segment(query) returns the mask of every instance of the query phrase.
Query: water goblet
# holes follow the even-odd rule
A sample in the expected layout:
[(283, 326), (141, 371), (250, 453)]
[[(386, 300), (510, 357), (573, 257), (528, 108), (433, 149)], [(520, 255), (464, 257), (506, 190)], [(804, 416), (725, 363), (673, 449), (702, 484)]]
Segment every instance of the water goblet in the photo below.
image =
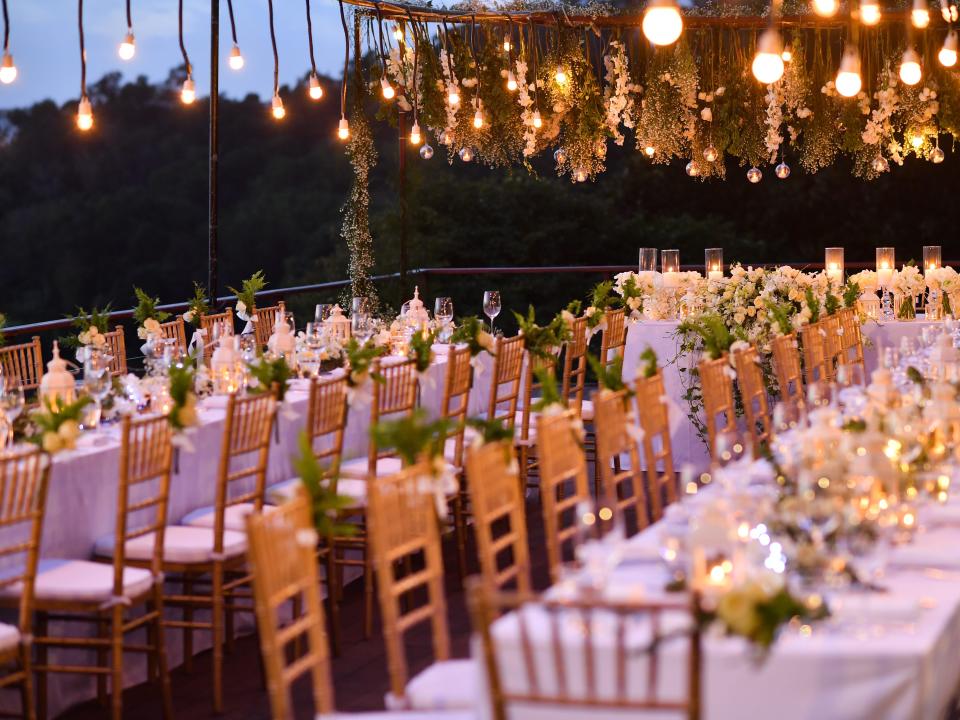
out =
[(499, 314), (501, 310), (501, 299), (499, 290), (488, 290), (484, 291), (483, 302), (483, 307), (485, 315), (489, 318), (491, 334), (495, 334), (494, 327), (494, 320)]
[(4, 441), (0, 446), (4, 446), (8, 443), (12, 443), (14, 422), (21, 413), (24, 407), (25, 401), (22, 385), (16, 376), (6, 376), (0, 390), (0, 401), (6, 425), (6, 430), (4, 434)]
[(324, 303), (318, 303), (315, 307), (314, 321), (320, 325), (328, 319), (332, 308), (332, 305)]

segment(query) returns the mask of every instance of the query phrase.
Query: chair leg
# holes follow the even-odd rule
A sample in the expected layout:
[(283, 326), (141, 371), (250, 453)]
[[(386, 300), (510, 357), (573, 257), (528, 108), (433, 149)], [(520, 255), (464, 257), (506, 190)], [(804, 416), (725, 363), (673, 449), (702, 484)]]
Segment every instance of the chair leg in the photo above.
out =
[(157, 613), (157, 617), (154, 623), (154, 628), (156, 664), (158, 669), (163, 709), (163, 720), (173, 720), (172, 693), (169, 672), (163, 622), (163, 591), (162, 582), (155, 585), (153, 608)]
[(340, 630), (339, 603), (337, 599), (336, 580), (337, 573), (335, 557), (332, 542), (326, 556), (326, 562), (325, 569), (327, 589), (327, 613), (332, 651), (334, 656), (340, 656)]
[(117, 605), (112, 608), (111, 641), (111, 714), (112, 720), (122, 720), (123, 684), (123, 631), (124, 605)]
[[(47, 714), (47, 680), (48, 674), (46, 670), (41, 670), (37, 672), (37, 714), (38, 720), (46, 720)], [(48, 625), (46, 613), (38, 612), (35, 621), (36, 633), (38, 637), (46, 637), (48, 632)], [(45, 667), (48, 662), (48, 650), (45, 644), (40, 643), (36, 645), (37, 659), (37, 664)]]
[(214, 713), (221, 713), (223, 709), (222, 684), (223, 666), (223, 627), (224, 617), (223, 564), (218, 561), (213, 565), (212, 606), (213, 652), (214, 688), (213, 695)]
[[(186, 672), (192, 673), (193, 669), (193, 629), (190, 627), (183, 627), (183, 654), (184, 668)], [(193, 580), (192, 576), (188, 574), (184, 574), (182, 580), (184, 596), (191, 597), (193, 594)], [(182, 611), (184, 623), (193, 623), (193, 607), (191, 603), (187, 602)]]
[(461, 586), (467, 573), (466, 560), (465, 524), (461, 497), (458, 491), (453, 500), (454, 531), (457, 549), (458, 570)]
[[(107, 675), (102, 673), (97, 675), (97, 696), (99, 704), (105, 707), (107, 704)], [(109, 639), (108, 632), (109, 628), (107, 624), (109, 621), (109, 617), (97, 617), (97, 636), (101, 641), (105, 641)], [(99, 668), (107, 668), (108, 649), (105, 642), (96, 649), (96, 663)]]
[[(157, 665), (156, 660), (157, 656), (155, 651), (147, 651), (147, 680), (151, 683), (155, 683), (157, 679)], [(151, 622), (147, 624), (146, 628), (147, 644), (148, 647), (157, 648), (156, 623)]]
[(36, 720), (36, 716), (33, 693), (33, 677), (32, 654), (33, 650), (31, 645), (25, 645), (22, 650), (22, 658), (21, 662), (24, 673), (24, 678), (20, 685), (21, 689), (21, 700), (23, 717), (27, 720)]
[(368, 542), (365, 542), (362, 548), (364, 567), (364, 639), (369, 640), (372, 634), (373, 616), (373, 569), (372, 554), (370, 550)]
[(224, 606), (225, 608), (225, 648), (227, 653), (233, 653), (235, 645), (234, 642), (234, 611), (229, 606), (236, 602), (235, 598), (225, 598)]

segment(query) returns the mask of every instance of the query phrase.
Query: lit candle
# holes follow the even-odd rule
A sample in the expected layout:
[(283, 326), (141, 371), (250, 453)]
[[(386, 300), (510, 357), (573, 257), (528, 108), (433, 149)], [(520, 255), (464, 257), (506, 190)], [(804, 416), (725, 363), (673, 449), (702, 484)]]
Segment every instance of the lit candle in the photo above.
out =
[(933, 270), (938, 269), (941, 265), (941, 246), (923, 246), (923, 266), (925, 270)]
[(661, 252), (661, 267), (663, 287), (668, 288), (677, 288), (679, 285), (679, 271), (680, 267), (679, 260), (679, 251), (675, 249), (668, 249)]
[(723, 248), (707, 248), (705, 251), (705, 264), (708, 280), (718, 281), (723, 278)]
[(825, 265), (826, 275), (832, 284), (842, 284), (844, 273), (844, 248), (840, 247), (825, 248)]
[(892, 280), (895, 261), (895, 250), (891, 247), (878, 247), (876, 250), (876, 262), (878, 283), (884, 288), (888, 288)]
[(884, 262), (878, 267), (877, 271), (878, 281), (880, 285), (885, 287), (888, 286), (892, 278), (893, 269), (889, 265), (888, 263)]

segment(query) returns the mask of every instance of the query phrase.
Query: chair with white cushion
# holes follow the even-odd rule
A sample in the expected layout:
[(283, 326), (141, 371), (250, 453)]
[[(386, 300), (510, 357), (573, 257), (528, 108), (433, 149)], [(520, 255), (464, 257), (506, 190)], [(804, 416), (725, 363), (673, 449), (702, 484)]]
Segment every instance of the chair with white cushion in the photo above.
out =
[(204, 337), (203, 358), (206, 363), (210, 362), (217, 343), (220, 337), (234, 334), (234, 321), (232, 308), (227, 307), (222, 313), (204, 314), (200, 316), (200, 328)]
[(665, 400), (665, 393), (662, 370), (658, 369), (653, 375), (646, 377), (639, 372), (635, 381), (635, 405), (640, 426), (643, 433), (642, 443), (647, 477), (647, 494), (650, 499), (650, 517), (652, 522), (658, 522), (663, 516), (664, 508), (678, 500), (677, 476), (674, 470), (672, 447), (669, 406)]
[(561, 397), (572, 411), (584, 421), (591, 421), (593, 417), (593, 406), (590, 401), (584, 399), (587, 364), (587, 350), (588, 346), (587, 325), (587, 317), (581, 316), (573, 320), (569, 325), (571, 336), (564, 346), (564, 358), (562, 370), (562, 378)]
[(531, 477), (535, 477), (538, 470), (536, 447), (537, 418), (540, 414), (532, 408), (542, 392), (542, 384), (536, 374), (545, 372), (555, 378), (557, 359), (552, 355), (547, 357), (535, 356), (529, 351), (524, 351), (522, 394), (522, 405), (516, 414), (514, 441), (518, 451), (522, 485), (528, 483)]
[[(596, 440), (596, 461), (600, 467), (601, 493), (604, 501), (613, 505), (620, 516), (625, 520), (633, 515), (633, 530), (642, 531), (648, 524), (648, 499), (640, 462), (637, 442), (630, 432), (636, 421), (629, 409), (630, 399), (627, 389), (612, 391), (603, 389), (593, 394), (593, 404), (596, 410), (595, 422)], [(629, 458), (626, 468), (621, 467), (620, 458), (625, 455)], [(656, 508), (661, 505), (657, 499)]]
[[(450, 644), (444, 593), (444, 578), (442, 554), (434, 494), (423, 487), (422, 477), (430, 472), (425, 461), (409, 466), (394, 475), (372, 479), (369, 490), (368, 525), (371, 536), (390, 680), (390, 691), (385, 699), (388, 710), (452, 710), (474, 708), (477, 703), (477, 672), (473, 660), (449, 660)], [(408, 630), (426, 621), (430, 622), (434, 663), (410, 680), (404, 646), (404, 637)]]
[(122, 326), (118, 325), (113, 329), (115, 330), (104, 333), (106, 344), (107, 354), (109, 358), (109, 368), (111, 377), (121, 377), (126, 375), (128, 370), (126, 352), (124, 331)]
[(0, 622), (0, 665), (13, 668), (0, 675), (0, 689), (19, 684), (21, 693), (21, 713), (23, 717), (32, 720), (36, 717), (33, 694), (32, 645), (30, 641), (36, 576), (50, 465), (47, 456), (35, 448), (27, 451), (10, 452), (0, 457), (0, 535), (3, 539), (0, 554), (13, 570), (4, 573), (0, 586), (4, 595), (9, 597), (17, 612), (16, 625)]
[(473, 369), (469, 347), (465, 345), (450, 346), (447, 358), (443, 398), (441, 408), (441, 416), (451, 423), (445, 439), (444, 454), (446, 461), (452, 466), (458, 482), (458, 491), (451, 504), (453, 508), (452, 519), (458, 554), (458, 567), (461, 577), (465, 577), (466, 571), (465, 523), (464, 519), (465, 507), (468, 497), (463, 479), (464, 469), (465, 425), (469, 408), (469, 400), (473, 382)]
[(274, 331), (275, 325), (278, 318), (283, 318), (285, 311), (285, 303), (281, 300), (277, 305), (268, 307), (259, 308), (255, 308), (253, 318), (255, 321), (253, 324), (256, 343), (259, 351), (266, 347), (270, 338)]
[[(253, 515), (248, 518), (249, 557), (253, 576), (253, 587), (261, 649), (273, 720), (291, 720), (295, 714), (290, 691), (293, 684), (306, 675), (311, 679), (316, 718), (353, 717), (370, 720), (466, 720), (472, 716), (470, 712), (450, 713), (366, 713), (342, 716), (335, 713), (330, 657), (320, 596), (314, 550), (317, 540), (307, 499), (301, 496), (287, 502), (277, 511), (268, 515)], [(291, 601), (300, 611), (286, 622), (281, 621), (281, 614)], [(302, 654), (294, 649), (302, 645)]]
[[(111, 718), (121, 719), (125, 651), (147, 652), (150, 681), (159, 680), (164, 718), (173, 717), (163, 624), (163, 579), (161, 568), (172, 458), (171, 429), (166, 416), (134, 420), (125, 416), (122, 422), (115, 534), (98, 545), (101, 562), (61, 559), (42, 559), (35, 585), (36, 634), (38, 686), (41, 718), (45, 716), (46, 680), (48, 673), (77, 673), (97, 676), (98, 696), (105, 700), (108, 676), (111, 684)], [(96, 663), (90, 666), (48, 658), (48, 648), (84, 648), (96, 650)], [(53, 636), (49, 620), (62, 621), (53, 627), (83, 623), (92, 627), (92, 637), (78, 637), (73, 633)], [(131, 632), (146, 629), (147, 645), (125, 646), (124, 640)], [(114, 544), (113, 537), (122, 537), (124, 542)], [(131, 566), (134, 559), (140, 567)]]

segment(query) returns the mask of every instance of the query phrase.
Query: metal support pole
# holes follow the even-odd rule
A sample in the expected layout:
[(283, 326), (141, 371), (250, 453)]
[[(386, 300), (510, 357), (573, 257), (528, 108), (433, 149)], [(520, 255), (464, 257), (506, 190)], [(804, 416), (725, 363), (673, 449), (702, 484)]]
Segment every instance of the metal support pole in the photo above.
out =
[(218, 293), (218, 169), (219, 139), (218, 135), (219, 125), (219, 18), (220, 0), (211, 0), (211, 35), (209, 129), (209, 181), (208, 234), (208, 268), (207, 289), (211, 304), (215, 306)]
[(400, 205), (400, 237), (399, 260), (399, 289), (398, 308), (402, 305), (407, 296), (408, 238), (407, 200), (406, 189), (406, 145), (405, 141), (406, 127), (406, 113), (401, 111), (398, 115), (398, 190)]

